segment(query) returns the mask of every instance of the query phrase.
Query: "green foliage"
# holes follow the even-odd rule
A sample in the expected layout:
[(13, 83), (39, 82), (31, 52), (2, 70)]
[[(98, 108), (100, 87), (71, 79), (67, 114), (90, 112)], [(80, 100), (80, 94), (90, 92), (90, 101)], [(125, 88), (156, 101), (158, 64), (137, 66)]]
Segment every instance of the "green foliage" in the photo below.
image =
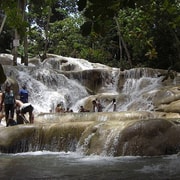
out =
[(12, 0), (8, 0), (4, 1), (1, 1), (0, 4), (1, 4), (0, 8), (4, 11), (7, 16), (7, 18), (6, 22), (9, 27), (13, 29), (17, 29), (19, 34), (23, 37), (26, 32), (26, 28), (28, 27), (28, 23), (23, 20), (23, 16), (21, 10), (18, 6), (18, 1)]
[(44, 46), (45, 40), (43, 35), (42, 37), (42, 31), (38, 29), (35, 27), (33, 27), (29, 32), (29, 44), (28, 48), (29, 54), (33, 54), (31, 55), (33, 56), (43, 53)]
[[(149, 0), (151, 1), (140, 0), (89, 0), (27, 0), (28, 6), (27, 21), (23, 19), (24, 14), (22, 8), (18, 7), (17, 0), (0, 0), (0, 7), (7, 15), (7, 20), (0, 38), (0, 51), (2, 52), (11, 48), (10, 43), (14, 37), (14, 30), (17, 29), (22, 41), (23, 37), (27, 34), (29, 44), (28, 48), (29, 54), (39, 54), (45, 51), (57, 54), (87, 59), (92, 62), (98, 62), (113, 66), (129, 68), (129, 64), (128, 59), (132, 60), (133, 66), (147, 66), (159, 68), (167, 68), (170, 66), (178, 64), (180, 57), (180, 15), (180, 6), (178, 0)], [(22, 49), (22, 43), (19, 49), (20, 54), (23, 54)], [(77, 12), (77, 4), (81, 13)], [(21, 6), (26, 0), (21, 0)], [(129, 51), (130, 59), (128, 55)]]
[(154, 67), (169, 68), (167, 67), (172, 66), (176, 69), (175, 64), (179, 61), (180, 57), (180, 41), (179, 43), (180, 33), (179, 31), (180, 27), (180, 20), (179, 16), (180, 12), (180, 7), (178, 3), (178, 1), (174, 1), (164, 0), (165, 1), (160, 1), (158, 2), (154, 1), (151, 5), (151, 9), (145, 9), (147, 13), (151, 13), (152, 19), (151, 27), (152, 27), (150, 32), (154, 39), (155, 48), (157, 52), (157, 59), (156, 61), (152, 61), (150, 65)]
[(139, 8), (131, 9), (133, 8), (128, 8), (124, 10), (120, 10), (119, 15), (118, 17), (121, 29), (122, 34), (124, 39), (127, 43), (132, 56), (133, 60), (139, 61), (146, 58), (151, 59), (157, 58), (157, 54), (155, 49), (154, 47), (154, 43), (153, 38), (149, 32), (151, 31), (151, 27), (149, 27), (149, 24), (152, 20), (152, 18), (147, 16), (146, 13)]
[(90, 35), (90, 34), (92, 30), (92, 22), (90, 21), (86, 21), (81, 27), (81, 32), (83, 36), (87, 36)]
[(71, 16), (67, 18), (62, 21), (59, 21), (51, 24), (50, 43), (49, 52), (57, 54), (60, 54), (64, 56), (68, 56), (87, 59), (92, 62), (96, 62), (105, 63), (105, 61), (109, 56), (109, 52), (105, 50), (102, 46), (102, 44), (98, 41), (96, 41), (100, 39), (94, 34), (91, 34), (91, 36), (85, 36), (87, 37), (82, 36), (80, 32), (80, 28), (84, 21), (84, 17), (78, 15), (76, 16)]
[[(19, 10), (18, 11), (16, 7), (15, 9), (13, 9), (6, 11), (7, 15), (8, 19), (7, 17), (7, 22), (8, 26), (12, 28), (12, 29), (16, 28), (19, 34), (19, 35), (23, 37), (25, 35), (26, 31), (26, 28), (30, 25), (27, 22), (22, 19), (22, 15), (19, 11), (19, 13), (17, 13)], [(16, 17), (15, 19), (13, 18)]]
[(14, 0), (8, 0), (4, 1), (0, 1), (0, 8), (5, 15), (6, 13), (6, 21), (2, 32), (0, 38), (0, 42), (3, 44), (0, 49), (1, 52), (11, 52), (12, 48), (12, 42), (15, 37), (14, 38), (15, 32), (16, 29), (19, 36), (19, 37), (23, 38), (26, 34), (27, 28), (29, 25), (24, 19), (24, 13), (22, 5), (24, 2), (25, 4), (25, 0), (18, 1)]
[(101, 0), (97, 1), (95, 0), (91, 0), (87, 1), (79, 0), (78, 2), (80, 12), (81, 11), (83, 11), (83, 14), (86, 18), (87, 20), (88, 21), (84, 23), (81, 28), (83, 35), (90, 35), (90, 30), (95, 32), (103, 34), (108, 31), (108, 25), (106, 22), (113, 18), (118, 13), (120, 2), (117, 0), (110, 1), (108, 0)]
[(12, 45), (12, 33), (11, 29), (7, 26), (6, 25), (3, 29), (2, 33), (0, 35), (0, 53), (6, 53), (11, 51)]
[(100, 48), (98, 49), (88, 48), (85, 48), (81, 49), (80, 53), (80, 57), (84, 57), (84, 58), (89, 60), (94, 63), (98, 63), (97, 62), (99, 63), (111, 65), (113, 66), (115, 64), (109, 64), (107, 60), (110, 55), (108, 52), (104, 51), (104, 49), (100, 49)]
[[(111, 48), (116, 55), (118, 61), (118, 56), (122, 56), (125, 61), (126, 58), (123, 51), (118, 55), (117, 50), (119, 43), (119, 50), (121, 47), (120, 40), (124, 39), (124, 43), (125, 43), (129, 51), (133, 61), (134, 66), (141, 64), (147, 65), (152, 67), (163, 68), (167, 68), (171, 65), (175, 64), (180, 58), (180, 43), (179, 39), (180, 19), (180, 6), (178, 1), (174, 0), (171, 1), (169, 0), (158, 1), (154, 0), (147, 1), (143, 0), (134, 1), (126, 0), (117, 1), (89, 0), (83, 4), (83, 0), (79, 0), (80, 10), (83, 10), (83, 14), (86, 18), (87, 23), (85, 22), (82, 27), (83, 31), (82, 32), (86, 35), (90, 35), (93, 31), (106, 37), (107, 37), (112, 30), (117, 28), (115, 24), (113, 29), (113, 17), (117, 17), (119, 11), (118, 21), (120, 25), (120, 32), (114, 32), (119, 34), (119, 41), (117, 36), (115, 40), (112, 36), (111, 40), (115, 42), (117, 47)], [(110, 21), (112, 25), (111, 26), (106, 22)], [(120, 38), (120, 33), (122, 34)]]
[(82, 36), (79, 31), (80, 30), (80, 26), (84, 20), (80, 17), (73, 16), (65, 19), (61, 21), (57, 21), (57, 22), (51, 24), (50, 42), (50, 46), (49, 51), (51, 52), (55, 52), (55, 53), (67, 56), (71, 56), (76, 57), (77, 55), (77, 53), (82, 46), (84, 40)]
[[(28, 18), (32, 25), (34, 23), (33, 30), (30, 31), (30, 35), (36, 37), (34, 41), (34, 39), (30, 37), (32, 46), (34, 46), (37, 48), (35, 52), (39, 53), (43, 53), (43, 56), (46, 57), (46, 53), (49, 52), (47, 51), (52, 52), (52, 45), (57, 44), (53, 42), (55, 41), (56, 43), (56, 39), (50, 39), (53, 38), (52, 32), (56, 32), (56, 30), (50, 30), (51, 26), (53, 23), (57, 24), (64, 19), (68, 17), (68, 13), (72, 13), (76, 12), (76, 1), (70, 0), (67, 1), (63, 0), (47, 0), (42, 3), (41, 2), (35, 3), (34, 0), (33, 1), (33, 3), (29, 5), (29, 16)], [(30, 52), (34, 50), (34, 47), (30, 47)]]

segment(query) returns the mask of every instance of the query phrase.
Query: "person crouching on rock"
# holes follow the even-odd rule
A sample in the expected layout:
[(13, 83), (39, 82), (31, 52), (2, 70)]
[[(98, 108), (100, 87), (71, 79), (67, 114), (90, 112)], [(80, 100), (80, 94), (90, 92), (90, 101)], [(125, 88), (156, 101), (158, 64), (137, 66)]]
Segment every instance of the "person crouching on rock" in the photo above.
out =
[(29, 113), (29, 121), (30, 123), (34, 123), (34, 117), (33, 113), (34, 107), (29, 103), (24, 103), (19, 100), (16, 100), (16, 104), (17, 112), (21, 114), (26, 122), (25, 114), (28, 113)]

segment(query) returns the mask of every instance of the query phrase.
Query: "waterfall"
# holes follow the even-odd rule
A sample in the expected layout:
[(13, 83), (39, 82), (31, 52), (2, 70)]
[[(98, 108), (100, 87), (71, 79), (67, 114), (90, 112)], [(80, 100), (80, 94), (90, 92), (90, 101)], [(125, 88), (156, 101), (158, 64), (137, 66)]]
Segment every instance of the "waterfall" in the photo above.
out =
[(103, 156), (114, 156), (116, 153), (117, 146), (118, 142), (118, 140), (120, 132), (118, 128), (113, 128), (115, 129), (111, 129), (110, 132), (107, 137), (106, 141), (105, 141), (103, 150), (101, 154)]
[(87, 96), (88, 94), (85, 88), (74, 80), (69, 79), (61, 73), (59, 73), (50, 69), (46, 68), (40, 68), (42, 69), (37, 69), (33, 71), (28, 71), (24, 72), (20, 70), (18, 76), (17, 74), (17, 79), (19, 83), (20, 86), (25, 83), (29, 92), (30, 97), (30, 101), (33, 105), (34, 106), (37, 113), (42, 112), (49, 112), (50, 110), (54, 110), (55, 106), (59, 103), (61, 102), (63, 103), (65, 108), (73, 106), (78, 100), (83, 98)]
[[(139, 68), (121, 71), (117, 68), (111, 68), (104, 65), (94, 64), (81, 59), (67, 58), (57, 56), (35, 66), (26, 67), (22, 66), (6, 66), (5, 71), (8, 76), (16, 79), (20, 88), (25, 83), (30, 95), (29, 100), (34, 107), (35, 119), (35, 124), (19, 125), (15, 127), (2, 128), (0, 135), (0, 147), (2, 152), (15, 152), (43, 150), (58, 151), (77, 151), (79, 150), (87, 155), (94, 154), (105, 156), (114, 156), (134, 154), (139, 155), (163, 154), (170, 153), (167, 151), (177, 152), (176, 146), (179, 142), (179, 128), (174, 124), (164, 119), (156, 120), (160, 117), (166, 117), (166, 112), (156, 112), (153, 103), (158, 93), (163, 86), (162, 77), (157, 76), (159, 71), (148, 68)], [(92, 100), (99, 99), (103, 107), (103, 112), (95, 113), (91, 111), (92, 107)], [(63, 103), (64, 108), (68, 108), (73, 109), (74, 113), (54, 113), (55, 106), (60, 103)], [(165, 93), (172, 97), (161, 102), (173, 102), (173, 99), (177, 100), (179, 96), (173, 97), (174, 92), (179, 92), (179, 88), (175, 88), (172, 93), (167, 91), (161, 95), (163, 98)], [(157, 134), (167, 137), (167, 142), (161, 144), (161, 141), (156, 141)], [(82, 113), (77, 113), (81, 104), (91, 112)], [(112, 112), (112, 99), (116, 98), (117, 108), (116, 112)], [(154, 142), (159, 144), (156, 146), (149, 148)], [(172, 146), (170, 139), (175, 137)], [(159, 146), (164, 148), (159, 150)]]
[(140, 68), (136, 69), (132, 69), (128, 71), (125, 71), (125, 82), (122, 90), (122, 94), (123, 94), (127, 97), (126, 100), (123, 105), (122, 104), (120, 108), (122, 111), (133, 110), (138, 110), (140, 111), (145, 110), (150, 111), (154, 108), (152, 103), (153, 97), (157, 91), (162, 85), (161, 82), (161, 78), (158, 78), (157, 75), (158, 72), (156, 70), (152, 70), (147, 68)]
[[(158, 88), (161, 88), (161, 78), (157, 78), (158, 70), (147, 68), (141, 68), (126, 70), (122, 72), (117, 68), (111, 68), (97, 64), (88, 63), (84, 60), (80, 60), (71, 58), (62, 59), (64, 63), (60, 63), (61, 58), (56, 57), (46, 61), (41, 65), (34, 67), (21, 67), (12, 69), (19, 85), (26, 84), (28, 90), (30, 95), (30, 101), (33, 105), (36, 113), (45, 112), (54, 112), (55, 107), (59, 103), (63, 104), (64, 108), (68, 108), (73, 109), (74, 112), (78, 112), (80, 105), (86, 106), (90, 111), (92, 108), (91, 101), (94, 99), (100, 99), (104, 112), (112, 112), (113, 107), (112, 104), (112, 99), (117, 98), (117, 111), (138, 110), (153, 110), (152, 99)], [(62, 71), (63, 67), (71, 63), (79, 71)], [(101, 78), (96, 82), (97, 88), (93, 89), (94, 84), (92, 82), (97, 80), (92, 78)], [(93, 95), (93, 90), (98, 91)], [(96, 73), (98, 74), (94, 77), (91, 76)], [(52, 68), (57, 66), (57, 70)], [(96, 70), (93, 74), (93, 69)], [(120, 89), (120, 82), (122, 87)]]

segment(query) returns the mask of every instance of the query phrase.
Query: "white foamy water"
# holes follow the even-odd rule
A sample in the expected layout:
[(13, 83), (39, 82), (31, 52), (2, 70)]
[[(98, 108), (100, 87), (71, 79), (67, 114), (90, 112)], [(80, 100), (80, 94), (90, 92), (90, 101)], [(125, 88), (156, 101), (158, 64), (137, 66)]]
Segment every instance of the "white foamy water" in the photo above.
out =
[[(16, 69), (15, 76), (20, 86), (26, 84), (28, 90), (30, 95), (30, 101), (34, 107), (34, 112), (38, 113), (42, 112), (46, 113), (51, 111), (53, 112), (57, 104), (63, 104), (64, 108), (68, 108), (73, 109), (74, 112), (78, 112), (80, 106), (85, 104), (88, 99), (89, 98), (93, 99), (93, 95), (88, 93), (86, 88), (81, 80), (77, 80), (72, 78), (67, 78), (60, 70), (62, 66), (67, 65), (73, 65), (77, 71), (90, 70), (95, 69), (102, 70), (101, 77), (105, 80), (100, 88), (96, 98), (99, 97), (104, 96), (101, 102), (103, 106), (103, 111), (108, 112), (113, 111), (113, 106), (111, 102), (107, 101), (105, 97), (116, 97), (120, 99), (117, 105), (117, 111), (126, 111), (130, 110), (143, 111), (150, 111), (153, 109), (152, 100), (153, 97), (161, 86), (161, 78), (157, 78), (157, 73), (155, 70), (152, 78), (150, 73), (148, 69), (144, 68), (134, 69), (124, 71), (124, 80), (122, 89), (119, 89), (119, 77), (122, 72), (120, 72), (120, 69), (115, 68), (111, 68), (105, 65), (96, 63), (91, 63), (83, 59), (78, 59), (69, 57), (65, 57), (54, 55), (54, 57), (49, 60), (50, 61), (46, 60), (42, 63), (36, 66), (29, 68), (21, 66), (23, 68)], [(52, 69), (54, 64), (59, 63), (57, 69)], [(108, 75), (102, 71), (106, 69), (108, 71)], [(7, 56), (11, 59), (13, 57)], [(60, 63), (62, 60), (62, 64)]]

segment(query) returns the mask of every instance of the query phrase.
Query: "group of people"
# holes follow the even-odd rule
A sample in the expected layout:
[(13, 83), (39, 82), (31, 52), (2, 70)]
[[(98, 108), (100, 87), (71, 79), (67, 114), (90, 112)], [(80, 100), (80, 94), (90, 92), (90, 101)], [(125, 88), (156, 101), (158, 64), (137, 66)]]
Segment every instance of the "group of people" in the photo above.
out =
[(66, 110), (60, 102), (59, 105), (58, 103), (55, 109), (55, 112), (58, 113), (64, 113), (69, 112), (73, 112), (73, 110), (68, 108), (68, 106)]
[[(23, 85), (19, 92), (19, 99), (16, 99), (13, 91), (11, 85), (7, 83), (5, 86), (5, 88), (4, 92), (0, 92), (0, 113), (1, 111), (0, 117), (0, 121), (1, 123), (1, 119), (5, 116), (6, 124), (6, 126), (18, 124), (31, 123), (35, 122), (34, 121), (34, 117), (33, 112), (34, 109), (32, 105), (28, 101), (28, 97), (29, 95), (25, 85)], [(99, 100), (97, 99), (96, 99), (92, 101), (92, 111), (95, 112), (101, 112), (103, 111), (103, 107)], [(55, 107), (55, 112), (59, 113), (72, 112), (73, 112), (73, 110), (68, 108), (65, 111), (65, 108), (63, 108), (62, 104), (57, 104), (56, 109)], [(80, 106), (79, 112), (90, 112), (90, 110), (85, 109), (84, 106)], [(113, 111), (116, 111), (116, 99), (113, 99), (112, 103), (113, 105)], [(28, 113), (29, 113), (29, 121), (27, 120), (25, 114)], [(15, 109), (16, 111), (16, 122), (14, 119)]]
[(101, 101), (97, 99), (92, 101), (93, 108), (93, 112), (102, 112), (103, 107), (100, 102)]
[[(91, 111), (93, 112), (102, 112), (104, 107), (102, 105), (100, 102), (100, 100), (96, 99), (92, 101), (92, 109)], [(67, 108), (66, 110), (64, 107), (62, 101), (60, 104), (59, 102), (55, 108), (55, 112), (58, 113), (74, 112), (72, 111), (74, 110)], [(91, 112), (89, 111), (91, 110), (86, 109), (82, 104), (79, 108), (79, 111), (77, 112)], [(112, 101), (113, 109), (113, 111), (116, 111), (116, 101), (115, 97)]]
[[(92, 101), (92, 111), (95, 112), (102, 112), (103, 111), (103, 107), (101, 103), (100, 104), (100, 100), (96, 99)], [(113, 98), (112, 103), (113, 107), (113, 111), (116, 111), (116, 100), (117, 99)], [(82, 106), (80, 106), (79, 112), (89, 112), (91, 111), (86, 109)]]
[[(25, 85), (23, 85), (19, 92), (19, 97), (18, 101), (15, 97), (14, 93), (10, 84), (8, 82), (5, 86), (5, 88), (4, 92), (1, 92), (0, 95), (0, 108), (1, 114), (5, 113), (6, 126), (15, 125), (17, 124), (32, 123), (34, 122), (33, 107), (28, 101), (28, 97), (29, 95)], [(29, 121), (26, 119), (25, 114), (28, 113), (29, 113)], [(15, 108), (16, 110), (16, 121), (14, 120)], [(0, 122), (2, 118), (3, 117), (1, 117)]]

